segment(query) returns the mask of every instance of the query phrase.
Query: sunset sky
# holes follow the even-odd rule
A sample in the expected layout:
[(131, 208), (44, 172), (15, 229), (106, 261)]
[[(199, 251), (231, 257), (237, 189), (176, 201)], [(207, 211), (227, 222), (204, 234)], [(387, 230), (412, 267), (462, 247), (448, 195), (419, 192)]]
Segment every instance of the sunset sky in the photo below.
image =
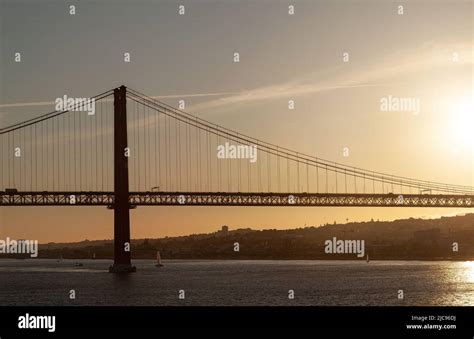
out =
[[(54, 110), (54, 98), (72, 92), (76, 97), (91, 96), (123, 84), (175, 106), (180, 98), (187, 101), (186, 111), (239, 132), (307, 154), (371, 170), (427, 180), (474, 186), (473, 31), (473, 1), (198, 1), (86, 1), (77, 3), (75, 15), (69, 15), (69, 2), (0, 0), (0, 126), (4, 127)], [(209, 207), (141, 207), (132, 211), (132, 238), (172, 236), (213, 231), (226, 224), (232, 229), (243, 227), (283, 229), (337, 222), (374, 219), (389, 220), (410, 217), (432, 217), (470, 212), (465, 209)], [(111, 211), (101, 207), (36, 208), (2, 207), (0, 211), (0, 237), (37, 239), (41, 242), (112, 238), (113, 216)], [(380, 111), (380, 99), (388, 96), (420, 98), (420, 114)], [(131, 63), (123, 63), (124, 52), (131, 53)], [(288, 4), (295, 5), (295, 15), (288, 15)], [(15, 63), (15, 52), (21, 52), (22, 63)], [(288, 100), (295, 100), (295, 110), (288, 110)], [(240, 53), (240, 63), (233, 63), (234, 52)], [(343, 157), (343, 147), (350, 148), (350, 157)], [(178, 15), (178, 7), (185, 5), (185, 15)], [(398, 14), (400, 4), (404, 6), (404, 15)], [(349, 62), (342, 61), (345, 52), (349, 55)]]

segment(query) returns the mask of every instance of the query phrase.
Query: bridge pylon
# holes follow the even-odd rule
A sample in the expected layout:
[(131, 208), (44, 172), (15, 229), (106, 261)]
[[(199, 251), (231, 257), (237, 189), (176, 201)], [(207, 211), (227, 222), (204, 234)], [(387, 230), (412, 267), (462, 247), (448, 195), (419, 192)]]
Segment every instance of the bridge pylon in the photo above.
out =
[(128, 165), (128, 159), (125, 153), (127, 147), (127, 116), (126, 93), (127, 89), (124, 85), (114, 89), (114, 201), (113, 205), (114, 213), (114, 264), (109, 268), (109, 272), (114, 273), (126, 273), (135, 272), (136, 268), (131, 265), (130, 219), (129, 188)]

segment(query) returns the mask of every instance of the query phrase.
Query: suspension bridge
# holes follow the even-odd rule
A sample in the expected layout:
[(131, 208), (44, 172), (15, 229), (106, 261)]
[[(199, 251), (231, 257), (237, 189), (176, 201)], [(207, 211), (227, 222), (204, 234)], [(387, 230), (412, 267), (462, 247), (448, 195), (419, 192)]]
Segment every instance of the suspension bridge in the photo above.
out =
[[(114, 211), (114, 263), (110, 272), (129, 272), (135, 269), (131, 266), (130, 241), (130, 210), (139, 206), (316, 206), (445, 207), (474, 208), (474, 187), (409, 178), (350, 166), (305, 154), (251, 137), (212, 123), (125, 86), (121, 86), (93, 97), (95, 108), (93, 114), (84, 110), (84, 101), (79, 101), (63, 110), (58, 110), (0, 129), (0, 206), (105, 206)], [(224, 144), (252, 147), (256, 150), (255, 161), (239, 157), (217, 157), (217, 149)]]

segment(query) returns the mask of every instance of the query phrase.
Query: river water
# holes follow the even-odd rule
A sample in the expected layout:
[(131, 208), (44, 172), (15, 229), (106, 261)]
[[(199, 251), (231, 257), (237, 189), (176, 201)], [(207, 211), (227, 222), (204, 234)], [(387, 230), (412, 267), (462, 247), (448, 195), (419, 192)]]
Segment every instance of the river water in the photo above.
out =
[[(156, 268), (153, 260), (134, 260), (138, 272), (127, 275), (108, 274), (109, 260), (54, 260), (32, 259), (23, 260), (3, 259), (0, 263), (0, 305), (141, 305), (156, 306), (179, 305), (212, 306), (235, 306), (344, 305), (348, 306), (381, 305), (431, 305), (435, 306), (452, 305), (474, 305), (474, 262), (372, 261), (368, 263), (361, 261), (251, 260), (163, 260), (164, 267)], [(75, 291), (75, 299), (69, 299), (71, 289)], [(290, 299), (290, 290), (294, 291), (294, 298)], [(83, 263), (80, 267), (74, 266), (78, 262)]]

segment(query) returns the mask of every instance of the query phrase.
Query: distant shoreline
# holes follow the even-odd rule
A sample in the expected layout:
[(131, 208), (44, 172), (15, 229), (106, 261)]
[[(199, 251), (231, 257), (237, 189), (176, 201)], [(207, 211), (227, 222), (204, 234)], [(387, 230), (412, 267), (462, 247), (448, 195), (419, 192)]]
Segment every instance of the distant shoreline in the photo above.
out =
[[(435, 261), (474, 261), (474, 213), (460, 216), (444, 217), (437, 219), (408, 219), (389, 221), (348, 222), (344, 224), (329, 224), (301, 228), (280, 230), (274, 229), (257, 230), (250, 228), (233, 229), (226, 225), (212, 233), (154, 239), (131, 239), (131, 247), (132, 259), (155, 259), (158, 251), (162, 259), (201, 260), (365, 260), (368, 254), (370, 260)], [(60, 259), (112, 259), (114, 254), (114, 242), (109, 240), (84, 241), (73, 243), (51, 243), (39, 245), (38, 258)], [(10, 258), (28, 256), (9, 254)], [(357, 253), (362, 256), (356, 257)]]
[[(334, 259), (319, 259), (283, 258), (274, 259), (270, 258), (264, 258), (266, 259), (258, 258), (253, 259), (251, 258), (241, 258), (243, 259), (235, 258), (168, 258), (170, 259), (163, 258), (163, 262), (170, 261), (343, 261), (366, 262), (365, 258), (357, 259), (340, 259), (342, 258)], [(474, 261), (474, 258), (443, 258), (439, 259), (429, 258), (382, 258), (380, 259), (376, 258), (374, 259), (370, 259), (370, 262), (377, 261), (416, 261), (437, 262), (446, 261), (459, 262)], [(0, 257), (0, 260), (17, 260), (21, 261), (28, 260), (45, 260), (58, 261), (57, 258), (42, 257), (34, 258), (30, 258)], [(63, 258), (62, 261), (76, 261), (80, 260), (97, 261), (105, 260), (112, 261), (115, 259), (111, 258), (98, 258), (94, 259), (88, 258)], [(132, 258), (133, 261), (141, 260), (144, 261), (154, 261), (154, 258)]]

